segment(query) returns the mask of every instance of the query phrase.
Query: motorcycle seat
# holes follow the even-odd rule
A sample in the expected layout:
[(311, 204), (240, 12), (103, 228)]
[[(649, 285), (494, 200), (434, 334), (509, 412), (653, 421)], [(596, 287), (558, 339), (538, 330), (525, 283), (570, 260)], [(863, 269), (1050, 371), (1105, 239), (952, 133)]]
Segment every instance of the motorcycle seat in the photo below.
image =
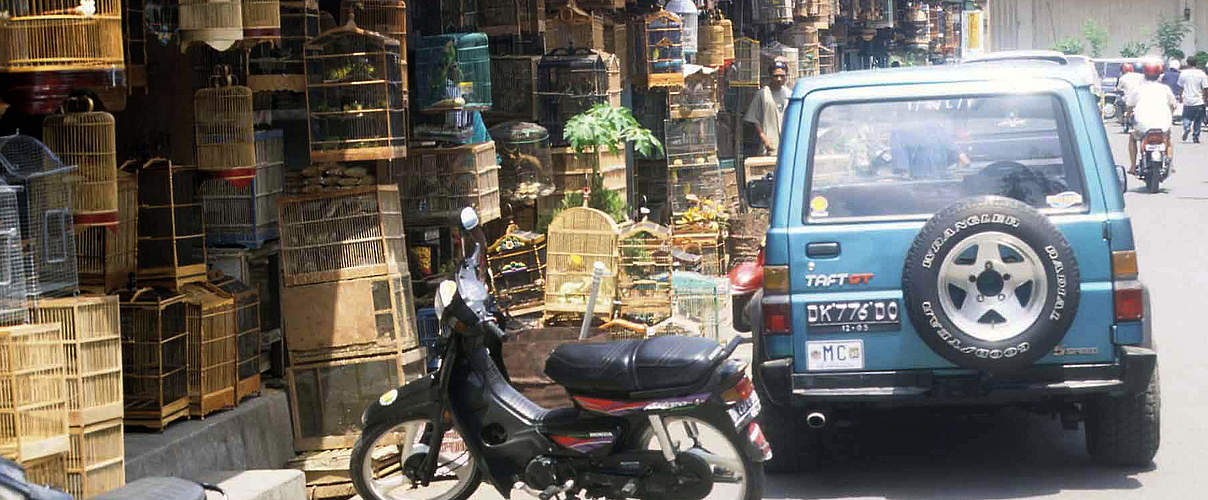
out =
[(723, 348), (715, 341), (702, 338), (666, 336), (646, 339), (582, 344), (568, 344), (557, 347), (546, 361), (545, 374), (573, 394), (631, 397), (636, 393), (671, 392), (666, 395), (684, 395), (674, 390), (689, 391), (704, 383), (723, 358)]

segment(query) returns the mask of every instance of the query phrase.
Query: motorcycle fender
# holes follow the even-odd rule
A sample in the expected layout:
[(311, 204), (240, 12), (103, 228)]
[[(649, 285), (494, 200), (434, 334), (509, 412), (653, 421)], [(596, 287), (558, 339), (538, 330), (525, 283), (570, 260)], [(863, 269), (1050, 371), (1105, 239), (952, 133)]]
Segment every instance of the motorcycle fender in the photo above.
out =
[(380, 422), (389, 421), (396, 422), (405, 417), (415, 415), (429, 415), (432, 409), (431, 405), (437, 404), (439, 384), (434, 374), (429, 374), (383, 394), (366, 409), (362, 416), (362, 423), (363, 429)]

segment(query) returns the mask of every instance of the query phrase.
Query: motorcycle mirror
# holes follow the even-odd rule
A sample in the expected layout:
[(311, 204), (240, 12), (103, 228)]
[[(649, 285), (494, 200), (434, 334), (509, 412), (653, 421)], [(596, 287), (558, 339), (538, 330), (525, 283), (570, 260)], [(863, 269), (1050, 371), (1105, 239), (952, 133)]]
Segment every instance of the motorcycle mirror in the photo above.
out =
[(460, 214), (460, 219), (462, 227), (467, 231), (475, 229), (479, 224), (479, 217), (473, 207), (464, 207)]
[(443, 280), (439, 286), (434, 301), (434, 306), (435, 312), (439, 321), (443, 319), (444, 310), (454, 299), (457, 292), (457, 286), (455, 281), (451, 280)]

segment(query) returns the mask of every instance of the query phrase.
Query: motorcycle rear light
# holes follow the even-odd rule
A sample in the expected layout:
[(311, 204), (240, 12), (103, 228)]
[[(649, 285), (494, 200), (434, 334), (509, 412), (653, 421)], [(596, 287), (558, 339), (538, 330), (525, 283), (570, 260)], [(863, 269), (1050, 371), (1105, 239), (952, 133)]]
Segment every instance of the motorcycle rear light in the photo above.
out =
[(751, 379), (744, 374), (733, 387), (723, 392), (722, 397), (724, 401), (734, 403), (744, 401), (749, 398), (754, 391), (754, 387)]
[(1133, 280), (1115, 282), (1114, 290), (1115, 318), (1117, 322), (1124, 321), (1137, 321), (1143, 319), (1144, 315), (1144, 303), (1143, 290), (1139, 281)]
[(775, 294), (785, 294), (789, 292), (789, 270), (788, 266), (773, 266), (763, 265), (763, 280), (765, 296)]
[(1112, 268), (1114, 279), (1135, 279), (1138, 275), (1138, 268), (1136, 252), (1132, 250), (1127, 251), (1116, 251), (1112, 252)]
[(1144, 144), (1165, 144), (1165, 133), (1148, 133), (1144, 139)]
[(766, 298), (762, 305), (763, 328), (762, 333), (769, 335), (786, 335), (791, 333), (791, 305), (787, 302), (769, 302)]

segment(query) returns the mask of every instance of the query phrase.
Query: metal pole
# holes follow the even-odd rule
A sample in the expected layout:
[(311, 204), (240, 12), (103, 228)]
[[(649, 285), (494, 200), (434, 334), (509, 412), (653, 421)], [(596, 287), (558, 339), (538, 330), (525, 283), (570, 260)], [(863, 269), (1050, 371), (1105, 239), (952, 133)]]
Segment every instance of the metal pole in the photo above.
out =
[(592, 281), (586, 309), (582, 322), (579, 338), (581, 340), (587, 339), (589, 330), (594, 314), (594, 309), (603, 275), (607, 270), (603, 262), (595, 261), (593, 268)]

